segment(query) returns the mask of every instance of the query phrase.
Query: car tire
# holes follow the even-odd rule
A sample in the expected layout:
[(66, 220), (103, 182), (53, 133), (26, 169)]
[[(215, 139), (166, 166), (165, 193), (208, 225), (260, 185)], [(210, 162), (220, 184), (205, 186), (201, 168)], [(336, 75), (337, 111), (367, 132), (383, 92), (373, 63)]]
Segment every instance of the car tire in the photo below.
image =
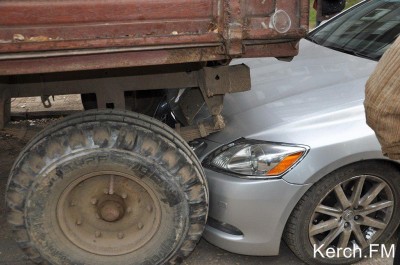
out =
[(208, 209), (208, 188), (202, 167), (194, 153), (183, 139), (167, 126), (156, 120), (143, 115), (125, 111), (105, 110), (94, 110), (67, 118), (36, 136), (21, 153), (13, 166), (7, 186), (6, 196), (9, 222), (19, 245), (33, 262), (42, 264), (178, 264), (191, 253), (201, 236), (206, 222)]
[[(346, 166), (329, 174), (312, 186), (300, 200), (293, 211), (286, 225), (284, 239), (291, 250), (302, 260), (308, 264), (351, 264), (370, 255), (369, 248), (370, 244), (383, 244), (390, 238), (395, 231), (400, 221), (400, 200), (399, 169), (387, 161), (366, 161)], [(362, 250), (358, 251), (357, 245)], [(332, 251), (328, 254), (327, 250)]]

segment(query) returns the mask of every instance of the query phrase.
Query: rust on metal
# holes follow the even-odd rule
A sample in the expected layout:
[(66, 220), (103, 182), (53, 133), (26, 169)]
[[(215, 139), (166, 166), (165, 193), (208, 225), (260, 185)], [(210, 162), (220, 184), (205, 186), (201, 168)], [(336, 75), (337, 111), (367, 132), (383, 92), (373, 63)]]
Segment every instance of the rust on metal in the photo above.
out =
[(250, 68), (243, 64), (238, 65), (228, 66), (210, 67), (206, 67), (201, 70), (199, 78), (202, 78), (202, 84), (205, 89), (207, 96), (211, 97), (215, 95), (221, 95), (229, 93), (241, 92), (250, 90), (251, 86), (250, 72)]
[[(272, 56), (289, 57), (297, 54), (296, 46), (276, 46), (271, 43), (295, 43), (306, 34), (308, 26), (308, 1), (302, 0), (160, 0), (153, 1), (143, 0), (93, 0), (89, 1), (71, 0), (58, 1), (42, 0), (1, 0), (0, 7), (0, 75), (10, 75), (127, 67), (188, 63), (224, 60), (239, 57)], [(284, 16), (275, 16), (279, 10)]]
[(0, 60), (0, 75), (30, 74), (37, 73), (44, 73), (69, 71), (88, 70), (111, 68), (119, 68), (145, 66), (158, 65), (178, 64), (190, 62), (212, 61), (226, 59), (226, 57), (218, 54), (218, 48), (189, 48), (185, 49), (172, 49), (134, 52), (107, 52), (99, 54), (77, 55), (64, 55), (49, 57), (44, 53), (43, 57), (35, 58), (8, 59)]
[(217, 115), (215, 116), (214, 116), (212, 121), (205, 121), (198, 123), (200, 124), (183, 127), (177, 126), (175, 129), (182, 137), (187, 142), (204, 137), (205, 137), (213, 133), (223, 130), (225, 127), (225, 123), (223, 118), (222, 115)]
[(226, 45), (226, 51), (232, 56), (240, 56), (243, 52), (243, 46), (242, 44), (244, 27), (243, 22), (244, 24), (244, 18), (242, 14), (242, 10), (241, 3), (243, 1), (237, 0), (229, 0), (225, 1), (224, 10), (224, 16), (225, 20), (224, 29), (224, 37)]

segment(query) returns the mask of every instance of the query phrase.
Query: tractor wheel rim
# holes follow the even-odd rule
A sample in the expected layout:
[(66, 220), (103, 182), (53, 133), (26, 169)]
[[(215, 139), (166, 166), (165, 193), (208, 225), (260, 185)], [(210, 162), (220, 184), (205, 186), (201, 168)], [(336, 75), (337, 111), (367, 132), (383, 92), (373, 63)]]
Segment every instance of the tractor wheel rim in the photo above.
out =
[(73, 244), (86, 251), (94, 254), (110, 256), (130, 253), (142, 247), (151, 240), (160, 228), (161, 212), (160, 204), (153, 190), (141, 179), (121, 172), (111, 171), (100, 171), (81, 176), (76, 179), (63, 191), (57, 204), (57, 220), (60, 228), (64, 234)]

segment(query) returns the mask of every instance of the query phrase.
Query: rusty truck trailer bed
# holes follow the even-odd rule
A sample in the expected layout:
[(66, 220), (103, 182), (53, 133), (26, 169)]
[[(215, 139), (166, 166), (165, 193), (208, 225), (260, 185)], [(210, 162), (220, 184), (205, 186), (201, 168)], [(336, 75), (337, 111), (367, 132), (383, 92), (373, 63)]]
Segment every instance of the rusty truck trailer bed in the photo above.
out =
[(298, 51), (297, 41), (306, 33), (308, 26), (308, 0), (125, 0), (1, 0), (0, 5), (0, 75), (9, 75), (98, 69), (213, 61), (242, 57), (294, 57)]

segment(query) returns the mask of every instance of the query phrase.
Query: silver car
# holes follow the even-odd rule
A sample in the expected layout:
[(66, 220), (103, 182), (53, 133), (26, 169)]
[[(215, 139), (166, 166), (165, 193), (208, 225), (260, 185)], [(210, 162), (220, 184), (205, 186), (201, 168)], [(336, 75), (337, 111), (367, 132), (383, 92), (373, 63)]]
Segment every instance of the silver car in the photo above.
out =
[[(400, 165), (382, 156), (380, 146), (372, 130), (366, 125), (363, 104), (365, 83), (381, 56), (400, 33), (400, 0), (369, 0), (362, 3), (344, 12), (310, 33), (307, 39), (300, 42), (300, 54), (289, 63), (271, 59), (252, 59), (236, 61), (250, 66), (252, 75), (252, 91), (226, 96), (224, 108), (227, 126), (225, 130), (193, 144), (202, 160), (209, 183), (211, 203), (208, 223), (204, 236), (209, 242), (228, 251), (249, 255), (278, 255), (282, 237), (297, 257), (310, 264), (350, 264), (370, 253), (370, 244), (385, 242), (394, 232), (400, 222)], [(326, 255), (328, 249), (336, 251), (334, 257)]]

